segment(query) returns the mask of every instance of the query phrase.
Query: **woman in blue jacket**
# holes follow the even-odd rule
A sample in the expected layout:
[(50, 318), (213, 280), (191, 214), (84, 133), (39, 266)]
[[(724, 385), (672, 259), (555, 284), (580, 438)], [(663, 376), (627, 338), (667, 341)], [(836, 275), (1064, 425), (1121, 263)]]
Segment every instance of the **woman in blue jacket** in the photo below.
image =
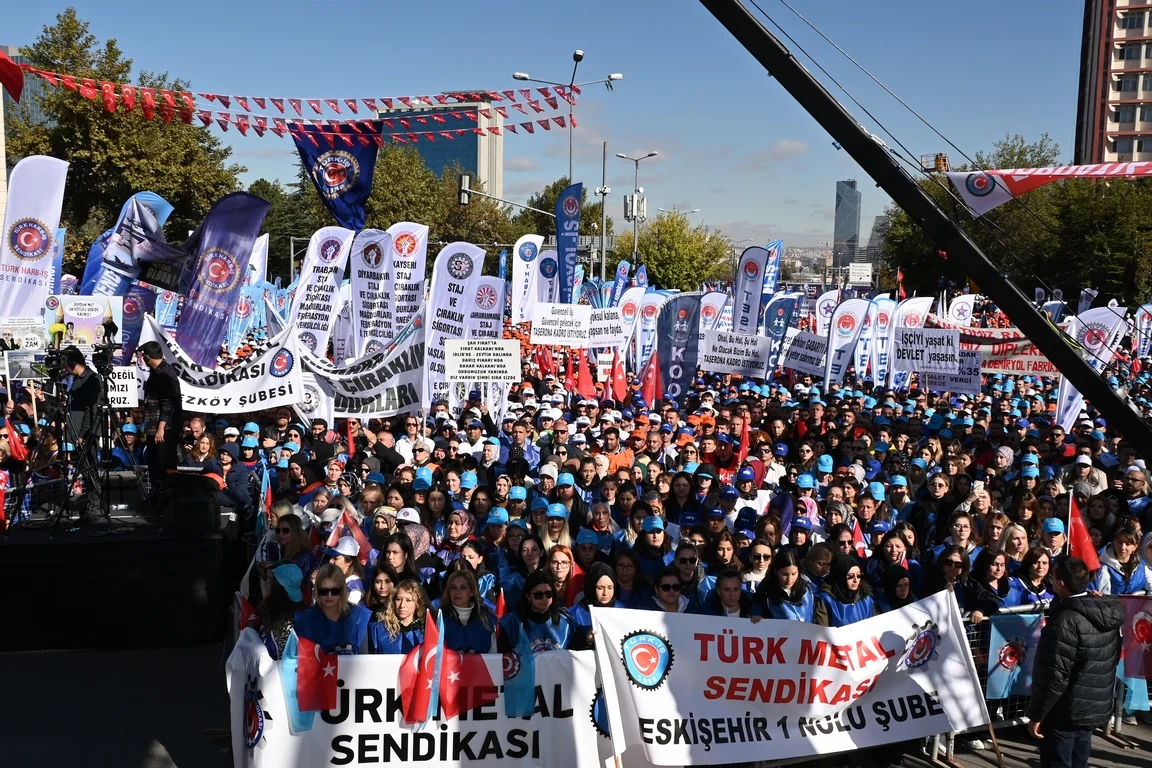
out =
[(469, 570), (458, 570), (449, 574), (445, 582), (440, 610), (444, 618), (444, 644), (447, 649), (469, 653), (490, 653), (493, 649), (494, 622), (492, 616), (484, 606), (474, 574)]
[(318, 568), (315, 583), (316, 604), (296, 614), (295, 626), (298, 637), (307, 639), (319, 645), (326, 653), (344, 655), (358, 654), (367, 649), (367, 634), (372, 612), (362, 606), (350, 604), (344, 573), (336, 565), (329, 563)]
[(617, 599), (618, 587), (615, 573), (612, 567), (602, 562), (593, 562), (585, 576), (583, 593), (578, 599), (577, 603), (570, 610), (573, 619), (588, 638), (588, 645), (591, 645), (592, 623), (590, 609), (594, 607), (608, 608), (613, 607), (626, 607)]
[(858, 560), (850, 555), (840, 554), (833, 559), (830, 572), (816, 596), (813, 623), (831, 627), (843, 627), (874, 616), (875, 611), (874, 602), (870, 586), (864, 576)]
[(984, 548), (976, 558), (973, 570), (974, 578), (998, 599), (999, 608), (1013, 607), (1037, 602), (1037, 598), (1024, 584), (1020, 579), (1007, 575), (1007, 557), (997, 544)]
[(797, 552), (790, 548), (784, 548), (777, 552), (769, 568), (769, 572), (757, 590), (756, 598), (763, 614), (773, 619), (802, 621), (813, 624), (815, 600), (813, 590), (801, 574), (802, 560)]
[(583, 648), (587, 637), (557, 598), (557, 591), (550, 574), (540, 569), (527, 577), (522, 595), (515, 611), (501, 619), (498, 641), (498, 652), (505, 653), (512, 651), (519, 644), (522, 634), (527, 634), (533, 653)]
[(400, 582), (393, 592), (384, 611), (383, 620), (372, 623), (369, 633), (370, 646), (374, 654), (404, 654), (423, 643), (426, 616), (428, 611), (428, 602), (423, 589), (417, 581), (409, 579)]

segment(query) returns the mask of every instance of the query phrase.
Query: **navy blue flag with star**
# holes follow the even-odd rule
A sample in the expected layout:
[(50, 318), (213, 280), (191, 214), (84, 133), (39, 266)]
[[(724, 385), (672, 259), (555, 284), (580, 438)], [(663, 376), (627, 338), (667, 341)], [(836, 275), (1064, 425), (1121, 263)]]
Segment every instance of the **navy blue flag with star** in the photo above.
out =
[(380, 136), (380, 124), (369, 121), (359, 121), (362, 126), (373, 126), (373, 133), (357, 132), (346, 126), (340, 133), (331, 126), (326, 127), (292, 122), (289, 129), (301, 158), (322, 201), (340, 226), (356, 231), (364, 229), (366, 218), (366, 202), (370, 194), (378, 150), (377, 140)]

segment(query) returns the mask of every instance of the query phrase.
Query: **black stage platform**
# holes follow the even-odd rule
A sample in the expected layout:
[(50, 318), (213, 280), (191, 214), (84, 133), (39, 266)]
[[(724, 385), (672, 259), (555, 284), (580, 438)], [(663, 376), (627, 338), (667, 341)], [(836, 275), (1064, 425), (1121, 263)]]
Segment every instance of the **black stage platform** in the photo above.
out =
[(0, 545), (0, 651), (72, 648), (134, 648), (209, 644), (225, 636), (228, 605), (247, 561), (245, 545), (239, 541), (236, 522), (231, 514), (221, 514), (218, 531), (193, 535), (173, 520), (170, 509), (159, 520), (123, 510), (112, 512), (111, 523), (103, 519), (91, 524), (63, 520), (54, 531), (50, 519), (41, 514), (10, 529)]

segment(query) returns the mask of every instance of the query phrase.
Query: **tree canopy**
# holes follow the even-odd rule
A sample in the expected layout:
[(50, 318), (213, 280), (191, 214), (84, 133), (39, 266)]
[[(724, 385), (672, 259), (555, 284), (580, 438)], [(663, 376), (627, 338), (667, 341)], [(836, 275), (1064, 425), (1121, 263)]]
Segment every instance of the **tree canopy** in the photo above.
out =
[[(646, 265), (650, 283), (660, 288), (686, 290), (698, 290), (702, 282), (732, 278), (730, 242), (717, 232), (700, 225), (692, 227), (686, 214), (678, 211), (668, 211), (660, 214), (639, 230), (638, 249), (641, 257), (638, 264), (633, 264), (633, 270), (641, 264)], [(633, 241), (632, 232), (616, 237), (616, 259), (609, 259), (610, 266), (630, 257)]]
[[(922, 188), (949, 214), (1002, 270), (1029, 296), (1034, 287), (1062, 288), (1067, 296), (1075, 296), (1081, 288), (1092, 287), (1129, 305), (1149, 299), (1152, 288), (1152, 181), (1070, 179), (1040, 188), (975, 220), (940, 175), (920, 181)], [(941, 278), (963, 285), (968, 278), (962, 262), (941, 257), (938, 247), (903, 210), (891, 205), (885, 212), (888, 229), (882, 250), (883, 268), (889, 278), (901, 268), (908, 292), (934, 293)], [(973, 166), (957, 166), (957, 171), (1058, 165), (1060, 147), (1045, 133), (1034, 143), (1017, 134), (996, 142), (990, 151), (976, 153)]]
[[(147, 121), (139, 110), (128, 113), (121, 104), (115, 113), (107, 113), (100, 99), (90, 100), (65, 87), (49, 88), (38, 104), (49, 120), (33, 124), (23, 106), (6, 122), (6, 160), (10, 167), (27, 155), (45, 154), (61, 158), (70, 162), (61, 223), (70, 230), (65, 257), (66, 270), (78, 274), (91, 241), (113, 223), (123, 203), (135, 192), (151, 189), (175, 206), (166, 229), (176, 243), (200, 222), (216, 199), (239, 188), (237, 177), (247, 169), (229, 161), (232, 152), (204, 128), (182, 123), (178, 118), (165, 125), (159, 117)], [(101, 42), (91, 33), (89, 23), (79, 18), (74, 8), (66, 8), (23, 52), (34, 67), (112, 82), (127, 82), (160, 89), (186, 90), (190, 84), (161, 73), (143, 71), (133, 74), (133, 63), (112, 39)]]

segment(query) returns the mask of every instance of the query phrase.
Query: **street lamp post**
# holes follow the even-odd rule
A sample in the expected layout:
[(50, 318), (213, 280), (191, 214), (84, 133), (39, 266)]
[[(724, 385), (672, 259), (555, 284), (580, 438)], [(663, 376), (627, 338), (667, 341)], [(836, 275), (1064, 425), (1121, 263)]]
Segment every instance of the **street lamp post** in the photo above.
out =
[(632, 220), (634, 233), (632, 258), (634, 264), (638, 264), (638, 230), (640, 195), (642, 191), (638, 184), (638, 168), (641, 161), (658, 155), (658, 151), (652, 151), (641, 157), (637, 158), (629, 157), (621, 153), (617, 153), (617, 157), (634, 163), (634, 189), (632, 203)]
[(517, 81), (532, 82), (568, 88), (570, 94), (567, 100), (569, 104), (568, 129), (569, 135), (569, 172), (568, 176), (569, 184), (573, 183), (573, 124), (572, 120), (573, 112), (572, 94), (574, 88), (603, 83), (609, 91), (613, 90), (613, 83), (623, 79), (623, 75), (619, 73), (613, 73), (602, 79), (579, 83), (574, 82), (579, 64), (584, 59), (584, 51), (577, 49), (572, 54), (574, 65), (571, 77), (568, 83), (564, 83), (532, 78), (527, 72), (516, 72), (511, 76)]

